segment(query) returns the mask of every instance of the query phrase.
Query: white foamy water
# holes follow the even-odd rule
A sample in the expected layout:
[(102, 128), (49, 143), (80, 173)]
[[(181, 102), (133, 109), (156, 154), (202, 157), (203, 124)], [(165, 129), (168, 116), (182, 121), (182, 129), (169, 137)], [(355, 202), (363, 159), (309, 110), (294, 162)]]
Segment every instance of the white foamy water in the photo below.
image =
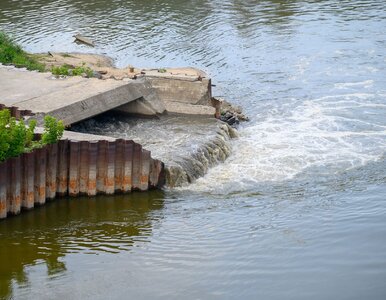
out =
[[(378, 159), (383, 155), (386, 148), (386, 119), (381, 117), (386, 115), (386, 105), (376, 101), (378, 96), (367, 94), (347, 94), (336, 96), (330, 96), (306, 101), (290, 110), (285, 115), (281, 114), (273, 115), (261, 122), (240, 129), (240, 137), (233, 144), (233, 154), (224, 164), (211, 169), (207, 175), (185, 189), (215, 193), (232, 193), (253, 187), (256, 183), (268, 181), (281, 181), (290, 179), (310, 168), (316, 168), (316, 175), (325, 176), (360, 166)], [(360, 109), (359, 114), (355, 113), (356, 109)]]

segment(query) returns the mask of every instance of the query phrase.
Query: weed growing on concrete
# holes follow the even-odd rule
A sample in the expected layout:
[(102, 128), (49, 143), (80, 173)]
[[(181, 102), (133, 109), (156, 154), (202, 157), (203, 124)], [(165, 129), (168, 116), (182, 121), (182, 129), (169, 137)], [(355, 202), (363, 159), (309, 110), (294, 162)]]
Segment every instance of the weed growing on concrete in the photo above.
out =
[(93, 70), (85, 65), (85, 63), (84, 62), (81, 66), (73, 67), (65, 64), (61, 66), (53, 66), (51, 70), (52, 74), (56, 76), (80, 76), (84, 75), (88, 77), (93, 77)]
[(73, 69), (72, 70), (72, 75), (75, 76), (79, 76), (86, 73), (87, 77), (93, 77), (93, 70), (85, 65), (85, 63), (83, 63), (82, 66), (79, 66)]
[(53, 66), (51, 70), (52, 74), (56, 76), (68, 76), (69, 74), (69, 66), (65, 65), (61, 65), (63, 66)]
[(36, 70), (42, 73), (45, 69), (45, 66), (37, 61), (34, 57), (26, 52), (8, 36), (4, 33), (0, 31), (0, 62), (4, 64), (9, 64), (13, 65), (17, 67), (24, 67), (30, 70)]

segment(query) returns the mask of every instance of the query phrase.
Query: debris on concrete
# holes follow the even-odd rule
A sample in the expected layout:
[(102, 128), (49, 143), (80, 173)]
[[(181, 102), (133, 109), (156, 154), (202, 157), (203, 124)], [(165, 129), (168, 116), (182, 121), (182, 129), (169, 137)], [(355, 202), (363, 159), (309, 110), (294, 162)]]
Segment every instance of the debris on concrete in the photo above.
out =
[(227, 123), (228, 124), (233, 127), (236, 127), (240, 122), (241, 121), (249, 121), (249, 118), (242, 112), (242, 108), (234, 105), (224, 99), (218, 97), (214, 97), (212, 98), (216, 101), (221, 102), (221, 113), (220, 120)]
[(74, 37), (76, 42), (79, 42), (90, 46), (95, 47), (95, 46), (94, 42), (90, 39), (83, 36), (79, 34), (77, 34), (72, 37)]

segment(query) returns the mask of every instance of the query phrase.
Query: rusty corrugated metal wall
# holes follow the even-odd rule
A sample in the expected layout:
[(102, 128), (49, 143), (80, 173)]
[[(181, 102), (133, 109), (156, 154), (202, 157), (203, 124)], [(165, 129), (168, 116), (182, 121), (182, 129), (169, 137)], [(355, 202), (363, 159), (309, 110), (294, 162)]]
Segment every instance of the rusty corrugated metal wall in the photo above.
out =
[(130, 140), (119, 139), (113, 142), (107, 141), (77, 141), (61, 140), (56, 144), (48, 145), (41, 149), (37, 149), (30, 153), (25, 153), (18, 157), (12, 158), (0, 164), (0, 219), (5, 218), (9, 215), (19, 214), (22, 209), (31, 209), (35, 206), (44, 204), (48, 199), (52, 199), (58, 196), (69, 196), (123, 193), (127, 193), (135, 190), (144, 191), (161, 187), (164, 183), (164, 166), (162, 162), (151, 158), (150, 151), (144, 150), (142, 146)]

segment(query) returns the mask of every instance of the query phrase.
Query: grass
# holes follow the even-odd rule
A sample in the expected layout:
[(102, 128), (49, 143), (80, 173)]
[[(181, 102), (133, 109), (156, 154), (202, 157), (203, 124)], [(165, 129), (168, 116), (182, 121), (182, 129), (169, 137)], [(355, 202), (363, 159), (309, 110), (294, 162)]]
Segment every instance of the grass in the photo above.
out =
[[(6, 34), (0, 31), (0, 63), (7, 65), (13, 65), (17, 67), (24, 67), (30, 70), (36, 70), (40, 72), (45, 72), (46, 68), (45, 64), (41, 63), (37, 60), (38, 55), (32, 55), (26, 52)], [(84, 63), (80, 66), (75, 67), (65, 64), (61, 66), (53, 66), (51, 70), (52, 74), (58, 76), (80, 76), (84, 75), (90, 78), (94, 76), (93, 70), (85, 65)], [(71, 57), (71, 55), (67, 54), (62, 54), (63, 57)]]
[(0, 31), (0, 62), (4, 64), (11, 64), (17, 67), (24, 67), (30, 70), (36, 70), (42, 73), (45, 69), (45, 65), (40, 63), (31, 55), (26, 52), (17, 44), (9, 37), (4, 33)]
[(58, 76), (68, 76), (69, 74), (70, 67), (67, 65), (63, 65), (61, 66), (53, 66), (51, 70), (52, 74)]
[(90, 78), (94, 76), (92, 68), (87, 67), (84, 62), (81, 66), (74, 67), (65, 64), (61, 66), (53, 66), (51, 70), (52, 74), (58, 76), (81, 76), (84, 74), (88, 77)]

